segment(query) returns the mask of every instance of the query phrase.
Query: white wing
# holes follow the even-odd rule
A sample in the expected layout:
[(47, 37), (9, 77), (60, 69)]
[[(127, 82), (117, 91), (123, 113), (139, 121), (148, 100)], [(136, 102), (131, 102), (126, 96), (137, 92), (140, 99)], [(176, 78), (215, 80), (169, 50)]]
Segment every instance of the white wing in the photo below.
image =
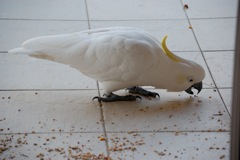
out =
[(45, 36), (32, 39), (25, 42), (22, 47), (29, 52), (31, 56), (46, 59), (66, 64), (81, 71), (83, 73), (101, 82), (120, 82), (141, 81), (140, 77), (143, 77), (145, 73), (149, 72), (150, 68), (153, 68), (157, 62), (157, 58), (160, 49), (158, 41), (142, 30), (130, 28), (104, 28), (106, 29), (90, 30), (71, 34), (52, 36)]

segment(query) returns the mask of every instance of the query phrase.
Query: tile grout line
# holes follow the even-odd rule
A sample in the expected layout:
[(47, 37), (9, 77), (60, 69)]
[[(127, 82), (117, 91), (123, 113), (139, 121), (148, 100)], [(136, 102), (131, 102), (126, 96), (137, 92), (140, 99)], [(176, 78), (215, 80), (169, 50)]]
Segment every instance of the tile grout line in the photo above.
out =
[[(86, 21), (90, 19), (85, 20), (87, 19), (39, 19), (41, 18), (36, 19), (32, 18), (0, 18), (0, 22), (2, 19), (2, 21), (6, 20), (7, 21)], [(92, 19), (92, 21), (166, 21), (164, 20), (168, 21), (183, 20), (188, 20), (183, 18), (171, 19), (166, 19), (162, 18), (164, 19), (119, 19), (115, 20), (111, 19)], [(208, 18), (188, 18), (191, 20), (207, 20), (224, 19), (235, 19), (238, 17), (210, 17)]]
[(87, 21), (87, 19), (40, 19), (26, 18), (0, 18), (0, 21), (51, 21), (49, 22), (54, 21), (64, 21), (62, 22), (69, 21)]
[(40, 134), (61, 134), (59, 135), (66, 134), (90, 134), (88, 133), (96, 134), (100, 134), (103, 132), (99, 131), (71, 131), (73, 132), (69, 131), (61, 131), (57, 132), (33, 132), (35, 133), (31, 132), (10, 132), (0, 133), (0, 137), (2, 135), (19, 135), (24, 134), (33, 135), (37, 134), (35, 135)]
[[(110, 154), (108, 149), (109, 147), (109, 142), (107, 133), (106, 128), (105, 122), (104, 111), (103, 106), (101, 101), (99, 101), (100, 116), (101, 117), (100, 121), (102, 122), (102, 126), (104, 135), (106, 148), (107, 155), (109, 158)], [(100, 97), (101, 95), (99, 87), (99, 85), (98, 81), (96, 81), (98, 92), (98, 96)]]
[[(109, 149), (108, 151), (109, 146), (109, 142), (108, 137), (106, 130), (105, 122), (104, 111), (103, 106), (101, 101), (99, 101), (99, 105), (100, 113), (101, 120), (100, 121), (102, 122), (102, 126), (105, 139), (106, 152), (108, 157), (110, 156)], [(88, 8), (87, 0), (85, 0), (85, 4), (87, 17), (88, 24), (88, 28), (91, 29), (91, 25), (90, 20)], [(98, 81), (96, 81), (97, 88), (98, 92), (98, 96), (101, 97), (100, 89)]]
[(100, 108), (101, 118), (102, 126), (104, 134), (106, 149), (107, 155), (109, 158), (110, 154), (108, 148), (109, 150), (109, 140), (106, 129), (105, 121), (104, 112), (103, 114), (104, 110), (103, 112), (103, 107), (101, 103), (102, 102), (98, 102), (100, 103)]
[(2, 92), (6, 92), (8, 91), (13, 92), (11, 91), (26, 92), (32, 92), (36, 91), (34, 92), (38, 91), (41, 92), (45, 92), (60, 91), (58, 92), (65, 91), (94, 91), (98, 89), (99, 88), (92, 88), (92, 89), (87, 88), (85, 89), (0, 89), (0, 93), (2, 90)]
[[(190, 29), (192, 30), (193, 35), (195, 39), (201, 54), (206, 65), (210, 75), (212, 79), (216, 89), (219, 95), (226, 110), (229, 116), (231, 117), (231, 115), (228, 109), (227, 108), (227, 107), (224, 101), (217, 85), (214, 78), (213, 77), (212, 72), (211, 74), (210, 68), (206, 60), (206, 58), (203, 53), (203, 51), (200, 46), (199, 41), (198, 43), (197, 37), (194, 31), (194, 28)], [(182, 1), (182, 0), (180, 2), (182, 5), (185, 15), (187, 18), (189, 25), (192, 26), (191, 22), (186, 12), (186, 9), (184, 9), (184, 5)]]
[(88, 0), (85, 0), (85, 6), (87, 18), (88, 25), (88, 29), (91, 29), (90, 21), (88, 8), (87, 1)]
[[(173, 131), (175, 130), (163, 131), (157, 131), (153, 130), (147, 131), (110, 131), (107, 133), (124, 133), (128, 134), (133, 133), (177, 133), (175, 132), (180, 133), (190, 132), (193, 133), (210, 133), (208, 132), (214, 133), (212, 132), (220, 133), (224, 133), (231, 132), (231, 130), (219, 129), (221, 130), (179, 130)], [(12, 133), (14, 132), (4, 133), (0, 133), (0, 136), (5, 135), (17, 135), (26, 134), (30, 135), (47, 134), (61, 134), (59, 135), (66, 134), (86, 134), (91, 133), (96, 134), (100, 134), (103, 132), (99, 131), (80, 131), (66, 132), (62, 131), (64, 132), (34, 132), (36, 133), (28, 132), (21, 132)]]

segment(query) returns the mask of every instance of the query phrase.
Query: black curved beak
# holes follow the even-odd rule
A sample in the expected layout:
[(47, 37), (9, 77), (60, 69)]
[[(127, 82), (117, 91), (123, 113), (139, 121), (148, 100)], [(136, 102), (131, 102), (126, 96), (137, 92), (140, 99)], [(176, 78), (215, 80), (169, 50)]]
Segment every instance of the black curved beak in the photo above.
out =
[(187, 92), (189, 94), (193, 94), (192, 89), (193, 88), (197, 89), (198, 91), (197, 95), (198, 94), (199, 94), (202, 89), (202, 82), (198, 82), (200, 83), (196, 83), (194, 84), (186, 90), (184, 91)]

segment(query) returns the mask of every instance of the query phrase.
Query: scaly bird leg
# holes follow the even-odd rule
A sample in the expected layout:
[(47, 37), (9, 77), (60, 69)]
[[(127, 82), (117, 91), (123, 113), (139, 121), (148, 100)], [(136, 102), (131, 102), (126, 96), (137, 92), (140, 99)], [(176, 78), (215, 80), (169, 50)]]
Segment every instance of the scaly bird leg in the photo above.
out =
[(107, 97), (99, 97), (97, 96), (93, 98), (93, 100), (96, 99), (98, 99), (98, 101), (107, 102), (122, 101), (135, 101), (137, 98), (142, 99), (140, 96), (126, 95), (128, 96), (121, 96), (111, 93), (108, 95), (104, 95)]
[(155, 92), (148, 91), (142, 88), (142, 87), (135, 86), (133, 87), (125, 89), (129, 91), (129, 93), (130, 93), (142, 95), (148, 97), (155, 97), (153, 98), (158, 97), (160, 98), (159, 94)]

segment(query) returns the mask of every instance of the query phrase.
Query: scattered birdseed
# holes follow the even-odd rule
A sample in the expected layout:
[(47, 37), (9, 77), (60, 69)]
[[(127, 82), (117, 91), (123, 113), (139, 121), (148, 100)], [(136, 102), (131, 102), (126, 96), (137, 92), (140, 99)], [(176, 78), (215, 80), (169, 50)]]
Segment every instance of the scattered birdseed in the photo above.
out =
[(187, 4), (185, 4), (184, 7), (184, 9), (188, 9), (189, 8)]
[(9, 148), (4, 148), (0, 147), (0, 154), (7, 150)]
[(39, 158), (45, 157), (44, 156), (44, 154), (42, 153), (40, 153), (35, 156)]
[(220, 160), (221, 159), (225, 158), (225, 155), (221, 155), (223, 156), (220, 156)]
[(160, 156), (165, 156), (167, 154), (161, 151), (162, 152), (160, 152), (156, 150), (153, 151)]
[(106, 138), (102, 137), (100, 137), (99, 140), (102, 141), (106, 141)]

